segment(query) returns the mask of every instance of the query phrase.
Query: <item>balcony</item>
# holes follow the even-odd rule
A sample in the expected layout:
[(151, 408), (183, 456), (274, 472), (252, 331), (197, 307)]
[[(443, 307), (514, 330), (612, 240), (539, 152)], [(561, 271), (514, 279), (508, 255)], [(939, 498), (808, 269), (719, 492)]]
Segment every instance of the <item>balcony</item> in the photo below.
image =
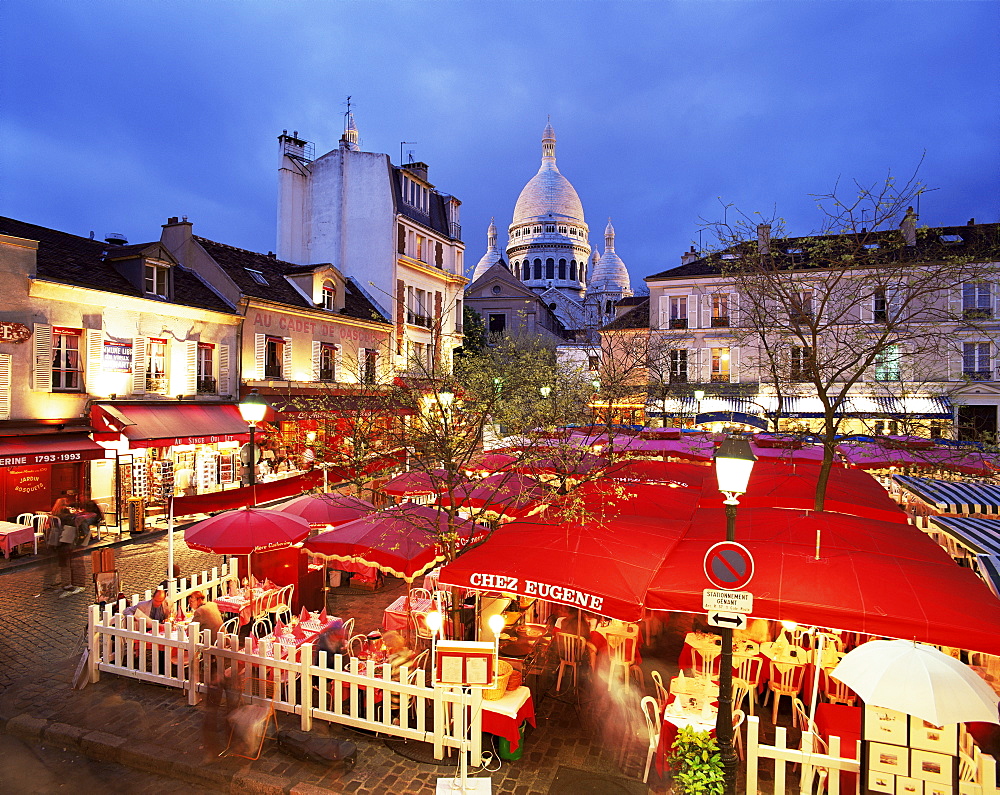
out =
[(407, 322), (410, 324), (428, 328), (432, 327), (432, 321), (430, 317), (413, 313), (414, 312), (407, 312)]
[(963, 311), (963, 320), (983, 320), (992, 319), (993, 314), (990, 308), (965, 308)]
[(669, 322), (669, 329), (688, 329), (688, 320), (685, 318), (671, 318)]
[(730, 373), (717, 373), (713, 372), (711, 375), (711, 382), (717, 382), (730, 383)]
[(265, 365), (264, 376), (264, 380), (282, 380), (281, 365)]
[(680, 383), (688, 383), (688, 376), (687, 372), (675, 372), (669, 374), (669, 383), (673, 384)]
[(168, 389), (168, 379), (164, 376), (151, 376), (147, 375), (146, 380), (145, 388), (148, 393), (166, 394)]
[(217, 391), (216, 379), (211, 377), (198, 377), (196, 387), (198, 394), (215, 394)]
[(728, 328), (730, 325), (729, 316), (724, 316), (712, 317), (711, 322), (711, 328)]
[(984, 369), (982, 370), (963, 370), (963, 374), (964, 378), (970, 381), (990, 381), (994, 380), (993, 370), (989, 369)]

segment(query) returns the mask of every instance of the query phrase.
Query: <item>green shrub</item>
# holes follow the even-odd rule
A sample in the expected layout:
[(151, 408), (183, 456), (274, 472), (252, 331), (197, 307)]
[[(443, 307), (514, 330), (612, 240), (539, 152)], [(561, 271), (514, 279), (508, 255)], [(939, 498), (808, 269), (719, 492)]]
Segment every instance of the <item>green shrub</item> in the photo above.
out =
[(724, 772), (717, 741), (707, 732), (695, 730), (689, 727), (680, 727), (668, 761), (674, 781), (685, 795), (721, 795), (724, 790)]

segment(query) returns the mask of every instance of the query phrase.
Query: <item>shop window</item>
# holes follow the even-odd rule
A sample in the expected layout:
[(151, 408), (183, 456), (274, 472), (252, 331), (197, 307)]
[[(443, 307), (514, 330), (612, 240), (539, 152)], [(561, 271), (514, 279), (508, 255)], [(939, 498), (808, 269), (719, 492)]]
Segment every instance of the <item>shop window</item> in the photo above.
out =
[(146, 392), (166, 394), (168, 389), (167, 374), (167, 339), (149, 338), (148, 345), (146, 381)]
[(197, 351), (197, 392), (200, 394), (213, 394), (217, 392), (217, 385), (214, 368), (214, 346), (206, 343), (199, 343)]
[(282, 380), (282, 366), (284, 357), (285, 339), (278, 337), (267, 337), (265, 349), (265, 370), (264, 377), (268, 380)]
[(319, 381), (332, 382), (336, 381), (336, 347), (334, 344), (325, 342), (320, 344)]
[(53, 328), (52, 333), (52, 391), (80, 391), (82, 385), (80, 348), (81, 332), (77, 330)]
[(331, 311), (335, 311), (336, 295), (336, 288), (333, 282), (327, 279), (323, 284), (321, 290), (322, 290), (321, 301), (322, 308)]

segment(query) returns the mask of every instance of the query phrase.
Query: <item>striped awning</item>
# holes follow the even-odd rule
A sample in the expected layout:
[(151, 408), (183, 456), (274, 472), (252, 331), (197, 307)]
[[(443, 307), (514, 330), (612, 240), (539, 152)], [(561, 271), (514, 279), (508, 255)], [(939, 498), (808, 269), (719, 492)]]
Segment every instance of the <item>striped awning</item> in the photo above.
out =
[(982, 483), (948, 481), (902, 475), (894, 475), (894, 479), (904, 488), (945, 513), (958, 514), (980, 513), (1000, 515), (1000, 486)]
[(996, 555), (981, 555), (977, 557), (977, 562), (981, 575), (995, 595), (1000, 599), (1000, 556)]
[[(947, 397), (928, 396), (899, 398), (880, 396), (848, 396), (836, 413), (839, 416), (865, 416), (895, 418), (905, 417), (919, 419), (949, 419), (953, 416), (951, 402)], [(822, 404), (817, 397), (782, 397), (783, 416), (799, 418), (816, 418), (824, 416)]]
[(953, 517), (933, 516), (928, 519), (964, 547), (977, 555), (1000, 555), (1000, 521), (989, 519), (966, 517)]
[(699, 413), (735, 412), (758, 416), (764, 416), (770, 409), (770, 404), (764, 405), (756, 398), (733, 396), (706, 396), (701, 401), (697, 401), (692, 397), (672, 397), (665, 400), (655, 399), (649, 400), (646, 405), (646, 415), (651, 416), (690, 416)]

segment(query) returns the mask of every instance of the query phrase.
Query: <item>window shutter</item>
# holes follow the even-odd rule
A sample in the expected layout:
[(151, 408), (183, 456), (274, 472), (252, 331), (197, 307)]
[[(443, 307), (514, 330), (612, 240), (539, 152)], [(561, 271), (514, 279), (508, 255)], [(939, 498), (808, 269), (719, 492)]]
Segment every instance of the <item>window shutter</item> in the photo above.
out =
[(700, 355), (699, 358), (700, 372), (698, 380), (706, 383), (711, 381), (711, 347), (699, 348)]
[(292, 363), (292, 340), (289, 336), (284, 338), (282, 370), (282, 379), (288, 381), (293, 380)]
[(132, 394), (145, 394), (146, 390), (147, 356), (147, 338), (139, 336), (132, 339), (133, 347), (132, 388)]
[(197, 341), (191, 340), (184, 341), (185, 351), (185, 372), (183, 381), (184, 389), (183, 394), (188, 395), (193, 395), (197, 394), (197, 355), (198, 345)]
[(739, 383), (740, 379), (739, 364), (740, 364), (739, 347), (730, 347), (729, 374), (731, 384), (732, 383)]
[(258, 380), (264, 380), (265, 376), (266, 346), (266, 335), (262, 334), (254, 334), (255, 348), (255, 361), (256, 371), (255, 378)]
[(219, 345), (218, 378), (218, 388), (219, 394), (224, 395), (231, 394), (230, 385), (230, 345)]
[(50, 325), (35, 323), (33, 331), (33, 355), (32, 388), (36, 390), (51, 391), (52, 387), (52, 333)]
[(343, 348), (339, 345), (334, 348), (334, 381), (339, 381), (341, 377), (343, 364)]
[(992, 317), (994, 319), (1000, 318), (1000, 289), (998, 289), (998, 285), (992, 282), (988, 282), (988, 288), (990, 292), (991, 301)]
[(860, 302), (859, 309), (860, 322), (868, 324), (874, 322), (874, 309), (875, 295), (873, 294), (864, 296)]
[(320, 381), (321, 377), (321, 362), (322, 342), (313, 339), (311, 346), (312, 350), (312, 381)]
[(729, 293), (729, 322), (731, 327), (737, 327), (740, 325), (739, 312), (739, 300), (740, 296), (738, 292)]
[(902, 310), (902, 298), (901, 289), (894, 287), (887, 289), (886, 302), (887, 318), (890, 323), (894, 323), (899, 322)]
[(948, 381), (958, 381), (962, 380), (963, 368), (963, 343), (959, 342), (954, 346), (950, 347), (948, 353)]
[(12, 354), (0, 354), (0, 420), (9, 420), (11, 411), (12, 362)]
[(98, 387), (99, 375), (102, 369), (103, 333), (102, 329), (87, 329), (85, 333), (86, 343), (86, 381), (87, 391), (93, 394)]
[(963, 285), (960, 284), (952, 288), (949, 292), (949, 313), (953, 319), (963, 320)]
[(670, 297), (667, 295), (661, 295), (659, 298), (659, 323), (658, 328), (663, 329), (669, 328), (669, 323)]
[(696, 294), (690, 294), (687, 299), (687, 310), (688, 328), (699, 328), (699, 315), (698, 311), (699, 305), (699, 296)]
[(366, 348), (357, 348), (357, 383), (364, 383), (364, 377), (366, 354)]

